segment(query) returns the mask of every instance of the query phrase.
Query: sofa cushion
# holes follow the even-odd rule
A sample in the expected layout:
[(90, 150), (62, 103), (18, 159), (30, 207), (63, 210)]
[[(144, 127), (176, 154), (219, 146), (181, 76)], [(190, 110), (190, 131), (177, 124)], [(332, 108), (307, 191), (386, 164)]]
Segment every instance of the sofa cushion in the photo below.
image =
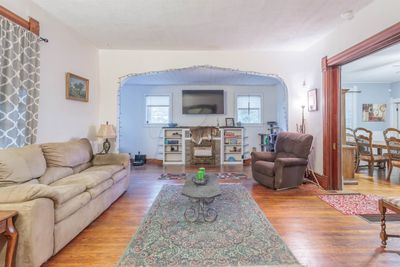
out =
[(88, 190), (89, 194), (90, 193), (92, 199), (96, 198), (98, 196), (113, 185), (113, 183), (114, 183), (112, 179), (109, 179), (94, 187)]
[(39, 178), (39, 182), (42, 184), (49, 184), (60, 179), (68, 176), (73, 174), (73, 172), (72, 168), (66, 167), (49, 167), (45, 170), (47, 171)]
[(101, 166), (94, 166), (87, 169), (82, 172), (83, 173), (87, 173), (99, 171), (105, 172), (109, 173), (109, 177), (111, 177), (111, 176), (124, 168), (122, 165), (105, 165)]
[(274, 167), (274, 162), (260, 161), (256, 161), (254, 165), (254, 170), (259, 173), (267, 175), (273, 177), (271, 176), (275, 176)]
[(85, 205), (91, 200), (91, 195), (87, 192), (83, 192), (68, 201), (57, 207), (56, 206), (55, 213), (55, 223), (57, 223), (61, 221), (69, 216)]
[(39, 184), (21, 184), (23, 185), (18, 185), (0, 188), (0, 203), (15, 203), (24, 202), (40, 198), (48, 198), (53, 200), (56, 206), (61, 204), (65, 202), (79, 194), (85, 191), (86, 187), (83, 185), (69, 185), (52, 187), (47, 185)]
[(92, 166), (92, 163), (91, 162), (87, 162), (82, 164), (81, 164), (75, 167), (73, 167), (73, 172), (74, 174), (79, 173), (87, 169)]
[(127, 169), (123, 169), (113, 174), (112, 177), (111, 177), (114, 182), (114, 184), (118, 182), (122, 179), (128, 174), (128, 170)]
[(8, 149), (0, 150), (0, 186), (7, 186), (22, 183), (41, 176), (45, 172), (46, 168), (46, 162), (41, 149), (39, 145), (30, 145), (20, 148), (12, 148)]
[(37, 184), (39, 184), (39, 180), (37, 179), (32, 179), (28, 181), (20, 184), (21, 185)]
[(81, 139), (79, 140), (74, 140), (66, 142), (56, 143), (47, 143), (41, 145), (48, 166), (63, 167), (74, 167), (84, 163), (89, 162), (92, 158), (93, 154), (91, 145), (88, 139)]
[(72, 175), (61, 179), (49, 185), (52, 186), (56, 186), (74, 184), (78, 184), (83, 185), (87, 188), (85, 189), (90, 189), (95, 187), (106, 180), (110, 178), (111, 178), (111, 176), (108, 172), (104, 171), (94, 171), (86, 173), (84, 172)]

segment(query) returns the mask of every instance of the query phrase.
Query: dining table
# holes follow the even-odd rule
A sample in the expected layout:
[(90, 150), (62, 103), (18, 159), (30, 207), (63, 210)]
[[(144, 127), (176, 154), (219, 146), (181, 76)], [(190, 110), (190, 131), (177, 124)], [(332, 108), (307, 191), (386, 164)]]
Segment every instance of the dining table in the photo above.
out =
[[(383, 155), (383, 150), (387, 149), (386, 141), (374, 140), (372, 142), (372, 148), (375, 148), (377, 151), (377, 155)], [(346, 145), (351, 146), (357, 146), (355, 141), (348, 141), (347, 140)], [(379, 168), (381, 169), (385, 168), (384, 163), (379, 163)]]

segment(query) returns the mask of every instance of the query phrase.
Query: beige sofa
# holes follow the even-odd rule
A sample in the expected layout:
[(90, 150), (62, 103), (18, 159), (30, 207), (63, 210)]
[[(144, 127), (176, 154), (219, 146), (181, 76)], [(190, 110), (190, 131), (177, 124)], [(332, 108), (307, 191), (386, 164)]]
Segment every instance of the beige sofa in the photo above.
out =
[[(127, 190), (129, 184), (130, 170), (129, 155), (122, 154), (93, 155), (91, 145), (87, 139), (60, 143), (50, 143), (39, 145), (32, 145), (21, 148), (0, 150), (0, 210), (17, 210), (19, 214), (15, 222), (19, 235), (16, 258), (16, 267), (33, 266), (39, 266), (59, 251), (104, 211)], [(0, 239), (0, 266), (4, 266), (4, 261), (6, 248), (4, 239)]]

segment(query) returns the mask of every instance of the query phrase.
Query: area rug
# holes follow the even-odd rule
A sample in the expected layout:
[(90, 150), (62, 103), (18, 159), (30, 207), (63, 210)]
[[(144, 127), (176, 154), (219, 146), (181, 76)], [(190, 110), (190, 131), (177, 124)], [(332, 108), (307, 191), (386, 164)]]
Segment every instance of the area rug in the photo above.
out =
[(221, 188), (222, 194), (210, 205), (218, 211), (218, 216), (215, 222), (209, 223), (200, 221), (193, 223), (186, 222), (184, 218), (184, 210), (192, 204), (189, 199), (181, 194), (182, 185), (165, 185), (160, 192), (119, 262), (117, 266), (123, 267), (128, 266), (300, 266), (297, 260), (244, 187), (236, 184), (223, 184)]
[[(222, 173), (218, 173), (218, 178), (221, 179), (234, 179), (238, 180), (243, 179), (249, 179), (247, 175), (243, 173), (233, 172), (220, 172)], [(182, 180), (186, 179), (186, 173), (164, 173), (160, 175), (159, 180)]]
[[(340, 212), (346, 215), (354, 215), (375, 214), (380, 214), (378, 207), (378, 200), (382, 198), (375, 195), (353, 194), (329, 194), (327, 195), (320, 195), (319, 198), (320, 198), (334, 208)], [(389, 210), (388, 209), (387, 213), (395, 213)]]

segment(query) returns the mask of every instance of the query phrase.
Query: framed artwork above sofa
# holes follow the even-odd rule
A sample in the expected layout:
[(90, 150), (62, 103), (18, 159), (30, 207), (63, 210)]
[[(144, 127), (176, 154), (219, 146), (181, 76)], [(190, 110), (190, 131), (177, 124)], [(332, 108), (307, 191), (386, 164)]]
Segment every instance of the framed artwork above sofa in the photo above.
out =
[(66, 99), (76, 100), (79, 101), (88, 102), (89, 100), (89, 80), (80, 76), (70, 73), (66, 73)]

